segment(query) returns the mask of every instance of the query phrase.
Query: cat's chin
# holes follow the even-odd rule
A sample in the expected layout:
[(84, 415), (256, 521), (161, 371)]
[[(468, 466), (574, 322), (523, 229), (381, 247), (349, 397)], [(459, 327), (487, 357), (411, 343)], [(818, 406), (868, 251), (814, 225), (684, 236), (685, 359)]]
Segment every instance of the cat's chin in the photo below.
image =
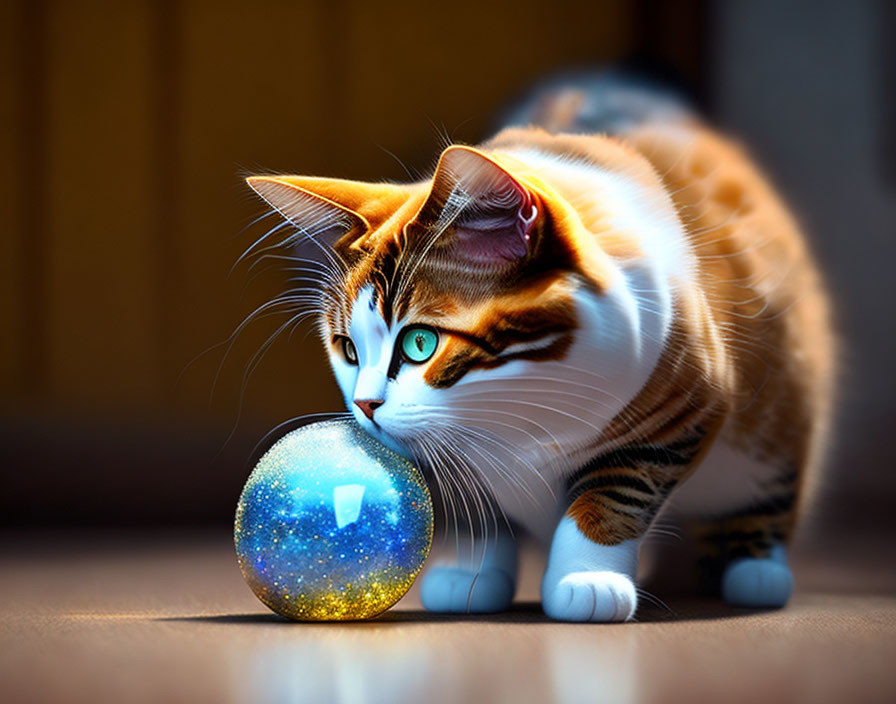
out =
[(379, 434), (375, 435), (374, 436), (390, 449), (413, 462), (414, 458), (413, 453), (405, 445), (380, 429)]
[(400, 455), (413, 462), (414, 458), (413, 454), (407, 446), (387, 432), (379, 425), (364, 418), (356, 418), (357, 422), (370, 435), (387, 447)]

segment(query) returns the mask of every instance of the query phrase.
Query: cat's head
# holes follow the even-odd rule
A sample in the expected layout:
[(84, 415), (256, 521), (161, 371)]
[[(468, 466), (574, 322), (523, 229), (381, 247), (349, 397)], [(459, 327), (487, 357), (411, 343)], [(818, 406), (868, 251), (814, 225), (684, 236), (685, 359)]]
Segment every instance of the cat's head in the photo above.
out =
[(496, 399), (538, 398), (538, 384), (526, 386), (548, 362), (563, 362), (575, 341), (580, 321), (577, 297), (583, 289), (599, 297), (611, 272), (575, 208), (524, 162), (504, 154), (453, 145), (444, 152), (431, 179), (417, 184), (399, 185), (289, 176), (254, 176), (249, 185), (299, 231), (294, 238), (306, 238), (323, 252), (319, 263), (307, 266), (320, 269), (319, 308), (322, 334), (333, 369), (349, 409), (364, 429), (399, 451), (419, 454), (437, 440), (443, 444), (502, 434), (502, 426), (521, 428), (531, 436), (535, 426), (525, 416), (538, 416), (537, 409), (522, 405), (495, 412)]

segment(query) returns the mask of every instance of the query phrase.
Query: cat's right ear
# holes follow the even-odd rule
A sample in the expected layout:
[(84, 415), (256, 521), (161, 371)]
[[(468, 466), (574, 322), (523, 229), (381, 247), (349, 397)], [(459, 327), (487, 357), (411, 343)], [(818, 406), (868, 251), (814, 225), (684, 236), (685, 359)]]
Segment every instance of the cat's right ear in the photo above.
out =
[[(328, 194), (340, 192), (327, 180), (290, 176), (257, 175), (246, 178), (247, 184), (278, 213), (299, 231), (294, 239), (296, 244), (307, 238), (332, 247), (342, 239), (353, 240), (367, 232), (371, 224), (351, 207), (315, 191), (322, 190)], [(311, 190), (317, 181), (323, 181), (327, 188)]]

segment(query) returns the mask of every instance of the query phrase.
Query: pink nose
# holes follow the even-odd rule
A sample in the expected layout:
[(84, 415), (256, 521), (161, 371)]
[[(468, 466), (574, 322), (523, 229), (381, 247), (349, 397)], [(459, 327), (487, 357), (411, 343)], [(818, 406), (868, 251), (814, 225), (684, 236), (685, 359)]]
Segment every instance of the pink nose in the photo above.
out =
[(367, 418), (373, 420), (374, 411), (385, 402), (382, 400), (372, 400), (368, 399), (360, 400), (355, 399), (354, 403), (360, 408)]

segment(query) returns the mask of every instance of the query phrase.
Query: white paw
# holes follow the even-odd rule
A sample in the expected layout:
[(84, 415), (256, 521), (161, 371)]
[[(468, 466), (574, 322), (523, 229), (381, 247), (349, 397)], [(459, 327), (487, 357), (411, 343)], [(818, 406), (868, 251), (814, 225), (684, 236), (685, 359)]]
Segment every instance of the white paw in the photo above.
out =
[(631, 579), (626, 575), (610, 571), (584, 571), (569, 573), (557, 581), (546, 575), (542, 588), (542, 606), (547, 615), (556, 620), (580, 622), (617, 622), (626, 621), (632, 618), (637, 606), (637, 596), (635, 586)]
[(779, 608), (785, 606), (793, 591), (793, 577), (787, 563), (773, 557), (759, 559), (747, 558), (735, 560), (726, 567), (722, 580), (722, 596), (729, 604), (753, 608)]
[(457, 567), (435, 567), (424, 575), (421, 586), (421, 602), (428, 611), (447, 613), (494, 613), (507, 609), (512, 601), (515, 587), (514, 582), (506, 572), (497, 568), (485, 568), (477, 572)]

